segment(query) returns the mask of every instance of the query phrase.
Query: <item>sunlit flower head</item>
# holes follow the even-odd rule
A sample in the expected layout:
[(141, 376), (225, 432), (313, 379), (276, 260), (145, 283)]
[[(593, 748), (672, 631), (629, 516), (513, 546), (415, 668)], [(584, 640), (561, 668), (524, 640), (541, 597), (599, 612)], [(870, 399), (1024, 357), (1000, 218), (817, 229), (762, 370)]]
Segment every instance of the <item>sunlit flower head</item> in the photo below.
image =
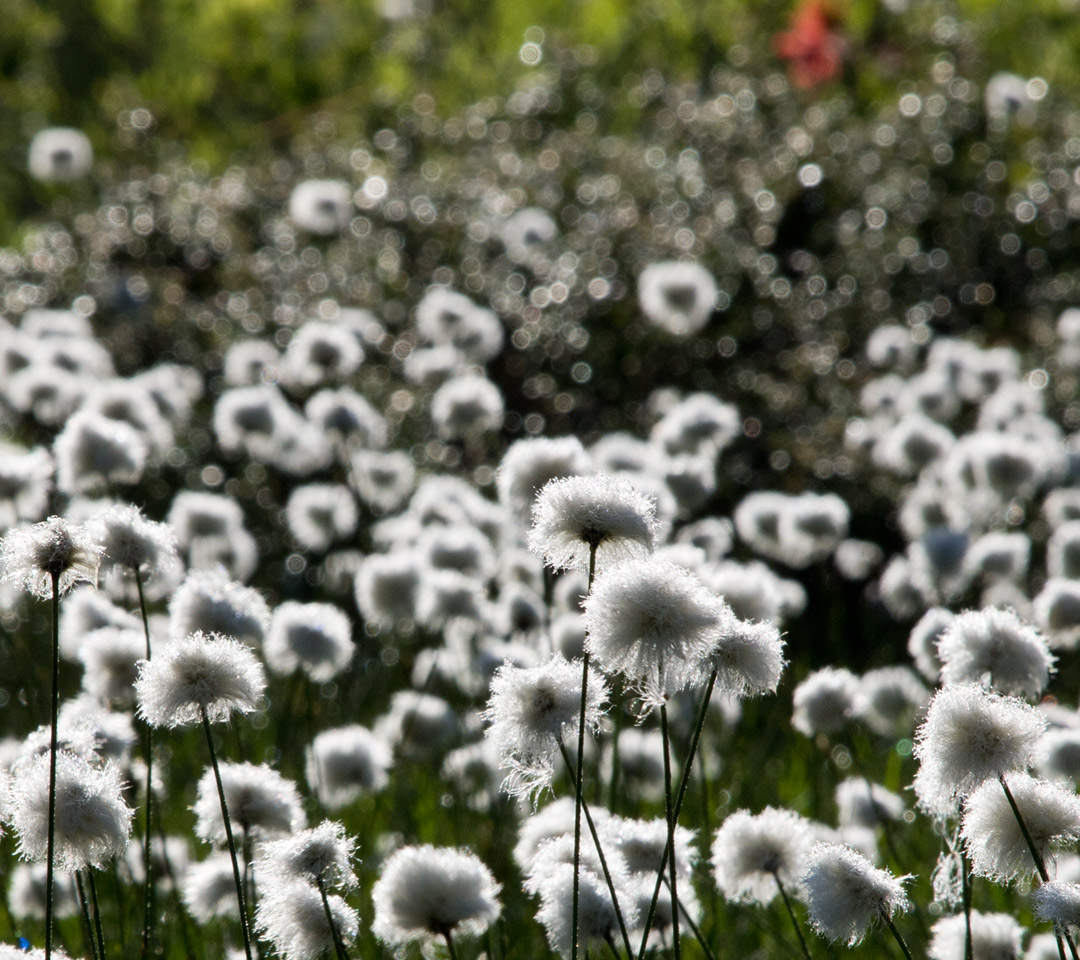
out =
[(739, 810), (729, 815), (716, 833), (712, 847), (711, 861), (715, 880), (720, 893), (729, 901), (768, 904), (778, 893), (777, 878), (789, 894), (798, 890), (799, 879), (805, 871), (807, 857), (813, 844), (813, 835), (810, 822), (787, 809), (768, 807), (755, 816), (747, 810)]
[(0, 543), (0, 575), (4, 581), (17, 583), (34, 596), (44, 599), (52, 598), (54, 579), (58, 594), (62, 595), (78, 582), (96, 583), (100, 560), (101, 550), (84, 527), (55, 516), (40, 523), (10, 530)]
[(194, 633), (171, 643), (151, 660), (140, 662), (136, 690), (139, 715), (153, 726), (176, 727), (200, 722), (204, 715), (211, 722), (226, 722), (233, 712), (250, 713), (257, 709), (266, 683), (263, 669), (250, 647), (234, 639), (213, 634)]
[[(233, 763), (220, 763), (221, 781), (233, 830), (259, 840), (294, 834), (306, 826), (306, 819), (295, 784), (265, 764)], [(226, 844), (227, 836), (214, 771), (209, 768), (199, 780), (196, 799), (193, 809), (196, 815), (196, 833), (202, 840), (221, 845)]]
[(296, 185), (290, 195), (288, 207), (289, 216), (300, 230), (320, 236), (333, 236), (344, 228), (353, 211), (352, 192), (346, 182), (334, 180), (307, 180)]
[(706, 325), (715, 309), (718, 290), (714, 277), (701, 265), (689, 262), (666, 261), (652, 264), (644, 269), (638, 279), (638, 300), (642, 311), (652, 323), (677, 336), (688, 336), (700, 332)]
[(372, 892), (375, 914), (372, 932), (383, 942), (396, 945), (448, 935), (476, 936), (484, 932), (500, 913), (499, 895), (501, 888), (488, 869), (475, 854), (467, 850), (426, 845), (402, 847), (387, 860)]
[(533, 511), (533, 524), (528, 537), (529, 547), (556, 570), (570, 568), (588, 569), (591, 552), (595, 550), (597, 568), (602, 569), (614, 563), (647, 555), (655, 547), (657, 531), (654, 502), (624, 477), (600, 475), (561, 478), (550, 481), (539, 492)]
[(646, 708), (662, 703), (666, 695), (702, 678), (696, 667), (715, 643), (730, 614), (730, 609), (693, 574), (673, 563), (646, 558), (613, 565), (598, 576), (584, 605), (587, 634), (586, 647), (605, 672), (623, 674), (644, 699)]
[(904, 890), (904, 882), (910, 878), (897, 878), (887, 871), (876, 868), (861, 854), (843, 844), (819, 843), (810, 851), (802, 884), (805, 890), (811, 924), (817, 932), (829, 940), (855, 946), (863, 940), (869, 927), (876, 922), (891, 920), (895, 914), (906, 912), (911, 906)]
[(65, 127), (54, 127), (41, 130), (32, 139), (29, 147), (28, 164), (29, 172), (34, 179), (45, 182), (69, 182), (81, 179), (90, 172), (93, 164), (93, 150), (89, 139), (81, 130)]

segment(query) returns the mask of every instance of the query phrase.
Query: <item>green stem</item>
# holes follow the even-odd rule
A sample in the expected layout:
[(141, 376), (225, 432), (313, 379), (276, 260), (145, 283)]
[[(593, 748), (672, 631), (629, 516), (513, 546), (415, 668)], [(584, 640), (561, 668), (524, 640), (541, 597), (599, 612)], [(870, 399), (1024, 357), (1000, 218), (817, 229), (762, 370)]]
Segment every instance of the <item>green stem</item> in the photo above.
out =
[[(612, 897), (613, 905), (628, 958), (633, 956), (628, 934), (618, 899), (616, 890), (588, 804), (583, 798), (582, 807), (601, 865), (603, 873)], [(559, 748), (564, 761), (576, 787), (579, 779), (574, 770), (564, 744), (559, 740)]]
[(251, 941), (241, 875), (238, 863), (236, 849), (222, 781), (221, 778), (208, 717), (205, 708), (200, 706), (202, 724), (207, 742), (219, 797), (220, 804), (231, 861), (238, 902), (242, 934), (246, 960), (252, 960)]
[(1049, 882), (1049, 876), (1043, 858), (1036, 847), (1033, 839), (1006, 780), (1005, 776), (1002, 772), (998, 778), (1015, 818), (1034, 861), (1036, 868), (1043, 883)]
[(450, 960), (457, 960), (457, 955), (449, 928), (443, 930), (443, 935), (448, 949)]
[(335, 950), (338, 960), (349, 960), (345, 948), (333, 919), (325, 889), (325, 885), (321, 876), (316, 878), (316, 882), (321, 898), (325, 916), (330, 930)]
[(92, 868), (87, 868), (86, 871), (87, 880), (90, 891), (93, 910), (95, 931), (98, 947), (97, 952), (100, 960), (105, 960), (105, 952), (99, 904), (94, 876)]
[(965, 960), (973, 960), (973, 950), (971, 928), (971, 882), (966, 855), (961, 848), (961, 866), (962, 898), (965, 920)]
[(693, 934), (706, 956), (707, 960), (715, 960), (715, 956), (709, 946), (700, 929), (686, 909), (683, 903), (680, 901), (679, 906), (679, 910), (684, 920)]
[[(697, 719), (686, 763), (682, 772), (679, 789), (675, 804), (675, 821), (677, 822), (689, 783), (693, 763), (706, 719), (709, 705), (719, 670), (715, 668), (708, 681)], [(657, 878), (646, 919), (637, 960), (643, 960), (649, 933), (651, 929), (667, 863), (670, 853), (670, 845), (666, 843), (662, 856)]]
[(883, 912), (883, 919), (889, 929), (892, 933), (902, 952), (906, 960), (914, 960), (906, 944), (894, 923), (891, 917)]
[(675, 820), (674, 801), (672, 793), (670, 754), (670, 740), (666, 704), (662, 703), (660, 709), (663, 750), (665, 792), (665, 802), (668, 832), (667, 848), (669, 852), (668, 860), (670, 881), (670, 892), (672, 900), (672, 946), (675, 960), (681, 960), (681, 951), (679, 931), (677, 880), (675, 838)]
[(808, 947), (795, 914), (789, 897), (779, 877), (778, 871), (773, 871), (773, 875), (786, 908), (795, 930), (797, 937), (806, 960), (812, 960)]
[[(1003, 773), (998, 778), (1033, 859), (1042, 883), (1048, 883), (1050, 878), (1043, 858), (1037, 849), (1032, 836), (1010, 789)], [(1071, 954), (1073, 958), (1077, 960), (1077, 949), (1066, 929), (1055, 924), (1055, 934), (1061, 959), (1064, 960), (1063, 930), (1068, 940)]]
[(84, 948), (88, 949), (92, 956), (93, 960), (104, 960), (98, 957), (96, 943), (93, 936), (93, 928), (86, 894), (79, 871), (75, 871), (74, 875), (79, 903), (81, 908), (84, 930), (83, 934), (84, 940)]
[(46, 875), (45, 960), (51, 960), (52, 951), (54, 900), (54, 861), (56, 806), (56, 764), (58, 748), (59, 674), (59, 644), (58, 629), (59, 607), (59, 573), (53, 572), (51, 576), (52, 654), (51, 728), (50, 735), (50, 768), (48, 812), (47, 861)]
[(608, 807), (611, 813), (617, 813), (618, 784), (620, 769), (619, 737), (622, 730), (624, 713), (621, 690), (617, 692), (613, 691), (612, 701), (612, 711), (614, 718), (614, 727), (612, 735), (611, 774), (610, 773)]
[[(146, 802), (143, 857), (144, 875), (144, 919), (140, 955), (145, 960), (150, 955), (154, 892), (151, 852), (152, 838), (151, 820), (153, 800), (152, 768), (153, 764), (153, 727), (147, 722), (145, 726)], [(146, 660), (151, 661), (151, 641), (146, 604), (141, 574), (137, 564), (133, 568), (144, 632)]]
[[(575, 787), (574, 863), (574, 872), (572, 894), (572, 921), (571, 960), (578, 960), (579, 918), (581, 817), (583, 776), (577, 776)], [(581, 694), (579, 716), (576, 770), (583, 771), (585, 724), (589, 659), (589, 652), (587, 645), (583, 653)], [(590, 543), (588, 587), (590, 593), (595, 573), (595, 566), (597, 543)]]

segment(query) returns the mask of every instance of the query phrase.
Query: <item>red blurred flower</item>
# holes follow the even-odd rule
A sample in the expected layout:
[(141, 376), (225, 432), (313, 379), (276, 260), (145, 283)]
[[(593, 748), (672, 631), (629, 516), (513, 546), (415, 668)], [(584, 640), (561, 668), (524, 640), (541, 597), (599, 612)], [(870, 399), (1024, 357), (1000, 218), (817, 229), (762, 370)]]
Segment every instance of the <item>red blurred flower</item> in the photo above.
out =
[(788, 62), (791, 81), (796, 87), (810, 88), (833, 79), (840, 71), (846, 46), (842, 36), (832, 28), (840, 22), (825, 0), (804, 0), (793, 12), (790, 30), (773, 35), (773, 44), (777, 57)]

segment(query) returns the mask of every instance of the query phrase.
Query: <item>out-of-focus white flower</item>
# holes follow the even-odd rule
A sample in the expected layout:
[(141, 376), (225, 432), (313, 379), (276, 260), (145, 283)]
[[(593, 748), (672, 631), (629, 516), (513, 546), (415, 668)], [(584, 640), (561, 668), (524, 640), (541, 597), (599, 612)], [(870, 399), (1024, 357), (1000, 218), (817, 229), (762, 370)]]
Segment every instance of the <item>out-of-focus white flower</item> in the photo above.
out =
[(729, 901), (768, 904), (778, 893), (778, 880), (789, 895), (798, 891), (799, 878), (805, 873), (806, 859), (813, 844), (813, 836), (810, 822), (787, 809), (768, 807), (755, 816), (747, 810), (739, 810), (729, 815), (716, 833), (711, 851), (713, 872), (720, 893)]
[(71, 182), (85, 177), (91, 170), (93, 163), (93, 150), (89, 138), (80, 130), (64, 127), (42, 129), (32, 138), (29, 149), (28, 166), (31, 176), (42, 182)]
[[(219, 766), (225, 801), (234, 830), (238, 829), (246, 836), (259, 840), (295, 833), (306, 825), (306, 819), (295, 784), (265, 764), (225, 763)], [(221, 845), (226, 844), (227, 838), (214, 772), (211, 768), (205, 772), (198, 784), (196, 801), (193, 808), (197, 818), (196, 832), (201, 839)]]
[(688, 336), (700, 332), (706, 325), (714, 310), (718, 290), (713, 275), (699, 264), (675, 261), (667, 261), (648, 265), (642, 272), (638, 280), (638, 299), (642, 311), (651, 322), (677, 336)]
[(392, 751), (384, 740), (358, 724), (323, 731), (315, 737), (307, 753), (306, 778), (322, 804), (329, 809), (336, 810), (350, 803), (363, 793), (373, 793), (382, 789), (388, 782), (388, 771), (392, 761)]
[(332, 236), (344, 229), (353, 210), (352, 192), (345, 182), (333, 180), (308, 180), (297, 184), (290, 195), (289, 204), (289, 216), (300, 230), (320, 236)]
[(391, 945), (398, 945), (420, 940), (428, 941), (438, 936), (475, 936), (483, 933), (502, 911), (498, 898), (501, 888), (488, 869), (475, 854), (466, 850), (423, 845), (402, 847), (386, 862), (372, 892), (376, 916), (371, 929), (379, 939)]

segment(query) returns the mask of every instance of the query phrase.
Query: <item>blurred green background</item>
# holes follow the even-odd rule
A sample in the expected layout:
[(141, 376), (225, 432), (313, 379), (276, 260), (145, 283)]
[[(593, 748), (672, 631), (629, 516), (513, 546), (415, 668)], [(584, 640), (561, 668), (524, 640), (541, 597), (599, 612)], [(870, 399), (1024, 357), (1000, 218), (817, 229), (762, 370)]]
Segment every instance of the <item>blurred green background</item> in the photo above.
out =
[[(70, 125), (88, 132), (100, 159), (118, 155), (133, 144), (130, 111), (148, 109), (151, 153), (206, 162), (212, 172), (242, 159), (242, 151), (280, 146), (317, 110), (327, 110), (367, 134), (392, 120), (397, 105), (424, 91), (434, 96), (436, 112), (445, 116), (483, 97), (505, 95), (532, 68), (521, 56), (522, 44), (534, 39), (565, 47), (591, 46), (600, 77), (614, 87), (646, 69), (659, 69), (669, 80), (702, 79), (738, 45), (753, 58), (773, 58), (771, 36), (787, 26), (794, 5), (786, 0), (599, 0), (511, 2), (492, 0), (6, 0), (0, 42), (0, 140), (5, 154), (0, 175), (0, 240), (9, 240), (17, 223), (52, 199), (26, 177), (26, 144), (44, 126)], [(832, 0), (829, 4), (850, 51), (843, 79), (859, 104), (893, 95), (907, 77), (925, 76), (926, 29), (943, 18), (955, 18), (960, 39), (961, 68), (975, 80), (1000, 70), (1044, 77), (1057, 91), (1080, 89), (1080, 5), (1074, 0), (913, 0), (885, 5), (878, 0)], [(624, 126), (635, 121), (630, 111), (605, 121)]]

